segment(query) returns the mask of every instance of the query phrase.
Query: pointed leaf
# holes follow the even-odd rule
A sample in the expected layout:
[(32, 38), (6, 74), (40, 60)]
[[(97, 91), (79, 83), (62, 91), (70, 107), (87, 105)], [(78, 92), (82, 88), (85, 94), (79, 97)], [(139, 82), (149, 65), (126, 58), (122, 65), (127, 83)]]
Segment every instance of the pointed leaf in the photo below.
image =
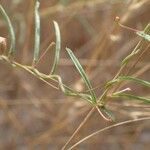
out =
[(118, 94), (114, 93), (113, 93), (112, 97), (116, 97), (120, 98), (118, 97), (124, 98), (130, 100), (138, 100), (145, 103), (149, 103), (150, 105), (150, 98), (141, 97), (141, 96), (134, 95), (123, 93), (118, 93), (120, 94), (116, 93)]
[(137, 78), (129, 76), (121, 76), (117, 79), (121, 80), (125, 80), (132, 81), (139, 84), (143, 85), (150, 88), (150, 82)]
[(129, 76), (122, 76), (118, 77), (118, 78), (107, 83), (106, 86), (107, 87), (117, 82), (125, 81), (129, 81), (134, 82), (138, 84), (140, 84), (150, 88), (150, 82), (137, 78)]
[(86, 85), (89, 90), (90, 93), (92, 97), (93, 103), (96, 103), (96, 97), (94, 91), (92, 90), (92, 86), (87, 76), (80, 63), (73, 53), (69, 48), (66, 48), (66, 49), (68, 53), (71, 58), (71, 60), (72, 60), (74, 64), (81, 76)]

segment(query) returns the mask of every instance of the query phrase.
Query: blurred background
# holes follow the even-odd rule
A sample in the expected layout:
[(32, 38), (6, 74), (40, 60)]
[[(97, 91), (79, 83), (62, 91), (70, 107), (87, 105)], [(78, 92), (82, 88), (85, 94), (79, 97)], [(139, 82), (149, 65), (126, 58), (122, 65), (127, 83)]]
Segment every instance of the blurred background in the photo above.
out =
[[(53, 20), (57, 21), (60, 27), (61, 32), (62, 44), (61, 57), (58, 72), (61, 76), (64, 83), (69, 86), (79, 91), (85, 91), (86, 89), (78, 73), (69, 58), (64, 47), (69, 47), (79, 59), (90, 79), (92, 83), (93, 87), (99, 87), (95, 89), (97, 96), (101, 95), (103, 91), (104, 83), (112, 79), (120, 68), (121, 60), (131, 52), (141, 38), (135, 34), (127, 30), (121, 28), (114, 23), (114, 18), (119, 15), (121, 23), (128, 26), (139, 30), (143, 30), (150, 20), (150, 0), (41, 0), (40, 10), (41, 20), (41, 55), (50, 43), (55, 41), (55, 37), (53, 24)], [(60, 149), (66, 142), (84, 118), (91, 108), (87, 102), (76, 98), (67, 97), (60, 91), (52, 88), (23, 70), (11, 68), (7, 63), (0, 61), (0, 149), (22, 150), (28, 149), (45, 150), (50, 149), (55, 150)], [(78, 146), (77, 149), (82, 150), (92, 150), (94, 145), (94, 150), (148, 150), (150, 146), (150, 129), (149, 127), (150, 121), (144, 121), (122, 126), (103, 132)], [(15, 60), (20, 63), (31, 66), (33, 57), (34, 37), (34, 0), (1, 0), (0, 3), (6, 10), (11, 20), (15, 30), (17, 41), (17, 52)], [(121, 121), (150, 115), (149, 107), (138, 103), (134, 103), (130, 101), (121, 101), (113, 102), (109, 101), (107, 106), (115, 113), (116, 121)], [(112, 123), (105, 120), (95, 111), (90, 118), (80, 131), (71, 142), (72, 144), (98, 129), (111, 125)], [(135, 74), (141, 78), (150, 81), (150, 53), (147, 51), (132, 70), (129, 75)], [(45, 55), (37, 67), (42, 73), (49, 73), (54, 57), (54, 46), (50, 51)], [(136, 94), (148, 97), (150, 92), (149, 89), (133, 84), (128, 84), (124, 87), (131, 87)], [(8, 31), (2, 17), (0, 17), (0, 36), (7, 38), (9, 43)], [(129, 70), (130, 64), (127, 68)]]

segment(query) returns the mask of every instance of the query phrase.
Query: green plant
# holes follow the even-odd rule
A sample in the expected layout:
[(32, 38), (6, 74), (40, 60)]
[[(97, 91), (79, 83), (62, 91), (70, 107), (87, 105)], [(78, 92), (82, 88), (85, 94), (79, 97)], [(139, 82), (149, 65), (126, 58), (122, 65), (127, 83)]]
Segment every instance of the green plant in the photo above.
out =
[[(125, 83), (127, 81), (133, 82), (139, 84), (148, 88), (150, 87), (150, 82), (128, 75), (130, 71), (130, 69), (127, 74), (123, 74), (123, 70), (134, 56), (140, 56), (137, 58), (140, 58), (144, 51), (142, 45), (150, 41), (150, 35), (149, 37), (150, 29), (150, 25), (149, 23), (143, 31), (132, 30), (139, 36), (142, 37), (141, 41), (137, 45), (133, 51), (122, 61), (122, 64), (120, 69), (111, 81), (108, 82), (104, 88), (104, 93), (100, 96), (96, 96), (96, 95), (88, 77), (80, 63), (71, 50), (67, 47), (66, 49), (71, 59), (79, 73), (85, 84), (88, 89), (88, 92), (79, 92), (69, 87), (62, 82), (61, 76), (56, 73), (58, 64), (59, 63), (61, 46), (61, 41), (60, 30), (57, 22), (55, 20), (54, 22), (55, 34), (56, 38), (55, 49), (55, 55), (53, 65), (51, 70), (48, 75), (40, 72), (36, 67), (37, 63), (39, 62), (43, 55), (39, 58), (40, 52), (40, 27), (39, 6), (40, 4), (38, 0), (36, 0), (35, 5), (35, 35), (34, 52), (33, 63), (30, 67), (16, 62), (14, 56), (16, 52), (15, 43), (16, 43), (15, 39), (15, 35), (10, 19), (5, 11), (1, 5), (0, 10), (2, 15), (6, 22), (9, 32), (11, 44), (7, 54), (2, 56), (1, 54), (0, 59), (9, 63), (12, 67), (24, 69), (42, 81), (56, 89), (60, 88), (63, 93), (68, 96), (72, 96), (77, 97), (83, 99), (88, 102), (92, 107), (92, 109), (85, 119), (70, 139), (63, 148), (64, 149), (77, 132), (87, 120), (94, 110), (96, 109), (104, 119), (109, 120), (115, 120), (112, 111), (107, 109), (107, 103), (109, 99), (123, 98), (129, 100), (129, 99), (134, 100), (138, 100), (143, 103), (150, 104), (150, 99), (144, 96), (139, 96), (128, 93), (131, 88), (127, 88), (122, 90), (119, 90), (120, 85)], [(51, 84), (51, 81), (57, 82), (58, 86)], [(119, 23), (118, 19), (117, 21), (119, 25), (125, 28), (130, 29)], [(45, 52), (49, 51), (49, 46)], [(50, 42), (50, 46), (53, 44)], [(137, 61), (133, 66), (136, 65)]]

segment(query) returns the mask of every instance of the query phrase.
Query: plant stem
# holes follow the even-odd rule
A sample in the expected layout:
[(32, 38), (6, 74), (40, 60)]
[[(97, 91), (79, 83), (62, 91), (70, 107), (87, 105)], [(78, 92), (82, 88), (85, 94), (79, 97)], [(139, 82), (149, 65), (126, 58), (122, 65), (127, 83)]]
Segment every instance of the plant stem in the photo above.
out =
[(95, 107), (93, 107), (88, 113), (84, 119), (78, 127), (74, 132), (72, 135), (62, 148), (61, 150), (65, 150), (65, 149), (70, 142), (79, 131), (82, 127), (87, 121), (93, 113), (95, 109)]

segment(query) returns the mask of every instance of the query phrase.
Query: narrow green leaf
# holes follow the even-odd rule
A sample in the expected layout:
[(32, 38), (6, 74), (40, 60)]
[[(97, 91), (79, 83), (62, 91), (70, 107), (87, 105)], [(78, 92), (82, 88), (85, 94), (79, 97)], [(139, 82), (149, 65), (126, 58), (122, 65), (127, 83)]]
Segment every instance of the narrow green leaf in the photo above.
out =
[(109, 81), (105, 84), (105, 88), (106, 88), (116, 83), (117, 82), (119, 81), (116, 79)]
[(121, 63), (121, 65), (124, 65), (128, 63), (131, 58), (137, 54), (139, 54), (137, 53), (141, 50), (139, 49), (135, 50), (137, 51), (132, 51), (130, 55), (129, 53), (129, 55), (125, 57)]
[[(64, 90), (61, 91), (63, 91), (65, 95), (69, 96), (78, 97), (76, 98), (81, 98), (91, 103), (92, 104), (93, 104), (91, 95), (89, 94), (81, 93), (74, 90), (68, 87), (63, 85)], [(62, 85), (61, 84), (61, 86), (62, 86)]]
[[(61, 90), (65, 95), (75, 97), (81, 98), (91, 103), (92, 105), (92, 102), (91, 95), (83, 93), (78, 92), (63, 84), (61, 77), (58, 75), (49, 75), (48, 78), (55, 79), (53, 80), (57, 79)], [(46, 77), (47, 79), (47, 76)]]
[(123, 98), (130, 100), (137, 100), (141, 101), (145, 103), (150, 103), (150, 98), (147, 98), (135, 95), (123, 93), (116, 93), (118, 94), (114, 93), (113, 93), (112, 97), (115, 97), (120, 98), (118, 97)]
[(139, 84), (143, 85), (150, 88), (150, 82), (137, 78), (129, 76), (121, 76), (118, 78), (120, 81), (125, 80), (132, 81)]
[(148, 41), (150, 42), (150, 35), (147, 34), (142, 31), (140, 32), (136, 32), (136, 34)]
[(93, 90), (92, 91), (92, 86), (87, 76), (80, 63), (73, 53), (69, 48), (66, 48), (67, 51), (70, 57), (74, 64), (81, 76), (86, 85), (89, 90), (90, 94), (91, 94), (93, 103), (96, 103), (96, 96)]
[(15, 45), (16, 47), (16, 42), (15, 33), (11, 22), (6, 12), (2, 6), (1, 4), (0, 6), (0, 12), (5, 20), (8, 27), (9, 33), (10, 38), (11, 42), (9, 50), (9, 54), (12, 55), (14, 54), (16, 50)]
[(40, 19), (39, 10), (40, 4), (39, 0), (36, 0), (35, 5), (34, 16), (35, 14), (35, 36), (34, 51), (34, 60), (33, 60), (35, 64), (37, 61), (38, 61), (40, 49)]
[(68, 96), (77, 97), (75, 98), (80, 98), (87, 101), (91, 104), (93, 104), (93, 102), (91, 96), (92, 95), (87, 94), (79, 93), (75, 91), (72, 91), (66, 90), (64, 94)]
[(56, 42), (55, 53), (54, 62), (52, 67), (51, 72), (50, 74), (54, 74), (57, 68), (59, 61), (60, 55), (61, 45), (61, 41), (60, 30), (57, 22), (55, 21), (53, 21), (55, 30)]
[(138, 84), (140, 84), (150, 88), (150, 82), (137, 78), (129, 76), (120, 76), (116, 79), (111, 81), (106, 84), (106, 87), (111, 85), (117, 82), (125, 81), (129, 81), (134, 82)]

